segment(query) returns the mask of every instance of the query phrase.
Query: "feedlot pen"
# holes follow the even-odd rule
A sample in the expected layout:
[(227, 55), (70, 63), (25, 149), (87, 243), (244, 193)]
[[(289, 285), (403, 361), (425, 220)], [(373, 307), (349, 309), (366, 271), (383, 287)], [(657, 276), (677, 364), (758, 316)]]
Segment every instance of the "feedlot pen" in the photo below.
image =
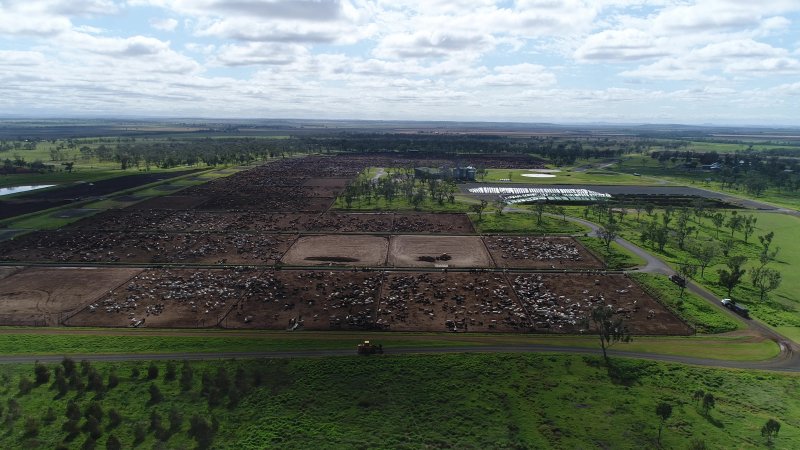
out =
[(110, 210), (81, 220), (61, 230), (36, 232), (0, 243), (0, 261), (17, 266), (0, 271), (0, 325), (133, 327), (190, 327), (255, 328), (280, 330), (353, 330), (581, 333), (581, 319), (595, 305), (610, 305), (615, 313), (624, 317), (634, 333), (681, 335), (693, 332), (624, 274), (605, 274), (602, 262), (571, 237), (477, 236), (467, 214), (399, 213), (352, 213), (330, 210), (336, 193), (366, 167), (390, 167), (398, 162), (370, 156), (335, 156), (282, 160), (117, 210)]

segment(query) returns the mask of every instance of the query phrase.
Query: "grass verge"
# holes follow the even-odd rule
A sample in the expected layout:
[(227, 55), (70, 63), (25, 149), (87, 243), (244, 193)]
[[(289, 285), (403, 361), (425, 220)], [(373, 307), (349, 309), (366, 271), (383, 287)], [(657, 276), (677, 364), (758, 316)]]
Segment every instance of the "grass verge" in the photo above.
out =
[(731, 319), (719, 311), (703, 299), (689, 291), (685, 291), (682, 300), (680, 296), (680, 289), (665, 276), (652, 274), (636, 273), (630, 275), (634, 279), (671, 311), (687, 323), (696, 329), (697, 333), (720, 333), (742, 329), (742, 324)]

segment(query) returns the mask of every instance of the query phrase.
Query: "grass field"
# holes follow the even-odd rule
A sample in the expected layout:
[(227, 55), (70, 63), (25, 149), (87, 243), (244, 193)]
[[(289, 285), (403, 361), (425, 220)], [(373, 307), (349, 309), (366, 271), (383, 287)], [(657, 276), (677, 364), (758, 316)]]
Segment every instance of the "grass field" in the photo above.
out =
[[(599, 345), (596, 336), (552, 335), (539, 334), (419, 333), (297, 332), (293, 333), (264, 331), (217, 331), (194, 333), (190, 330), (174, 330), (167, 333), (149, 330), (88, 330), (64, 332), (50, 329), (42, 333), (22, 328), (0, 334), (0, 354), (13, 355), (36, 354), (64, 355), (130, 353), (195, 353), (354, 349), (355, 344), (366, 338), (382, 343), (387, 349), (410, 347), (480, 347), (490, 345), (544, 345), (596, 349)], [(754, 341), (748, 337), (706, 336), (674, 337), (649, 337), (639, 336), (632, 343), (620, 344), (617, 349), (623, 351), (640, 351), (672, 355), (702, 357), (713, 359), (738, 360), (762, 360), (777, 356), (779, 348), (771, 341)]]
[(537, 234), (569, 234), (584, 233), (588, 231), (588, 228), (576, 223), (549, 216), (542, 216), (542, 221), (538, 225), (535, 215), (531, 213), (515, 212), (509, 212), (499, 215), (494, 212), (486, 210), (483, 214), (481, 219), (474, 213), (470, 213), (470, 217), (477, 232), (482, 233), (514, 233)]
[(577, 239), (586, 247), (606, 263), (608, 269), (625, 269), (643, 265), (647, 262), (638, 256), (630, 252), (615, 242), (612, 242), (608, 249), (605, 245), (599, 238), (583, 237)]
[(640, 185), (657, 185), (658, 181), (646, 178), (638, 177), (631, 174), (621, 173), (603, 169), (594, 170), (590, 170), (583, 172), (575, 172), (568, 168), (556, 173), (552, 173), (556, 177), (548, 178), (537, 178), (523, 177), (522, 174), (531, 173), (531, 171), (523, 169), (487, 169), (487, 173), (485, 177), (479, 177), (477, 181), (489, 183), (495, 183), (501, 180), (506, 180), (510, 179), (512, 183), (539, 184), (545, 185), (560, 184)]
[(722, 189), (718, 173), (705, 171), (699, 171), (680, 167), (681, 161), (675, 167), (671, 162), (663, 166), (655, 160), (646, 155), (632, 155), (625, 158), (622, 165), (615, 166), (615, 170), (629, 174), (638, 173), (642, 175), (641, 179), (655, 181), (660, 180), (674, 184), (688, 185), (723, 193), (731, 196), (754, 200), (779, 206), (797, 209), (800, 208), (800, 197), (797, 192), (779, 191), (774, 188), (767, 189), (761, 196), (757, 197), (750, 195), (743, 189), (734, 190), (730, 189)]
[[(24, 393), (19, 390), (21, 377), (33, 380), (33, 365), (3, 366), (0, 371), (4, 383), (0, 391), (6, 432), (0, 434), (2, 448), (85, 448), (88, 441), (103, 449), (111, 435), (126, 448), (194, 448), (200, 440), (189, 435), (190, 421), (194, 415), (207, 419), (207, 447), (245, 449), (280, 448), (656, 448), (659, 422), (654, 409), (660, 401), (672, 405), (672, 416), (665, 423), (661, 444), (666, 448), (685, 448), (702, 443), (708, 448), (762, 448), (766, 443), (759, 430), (769, 417), (783, 424), (774, 448), (800, 447), (800, 397), (788, 394), (800, 390), (800, 380), (797, 376), (687, 367), (678, 365), (614, 359), (611, 371), (594, 357), (508, 354), (456, 354), (452, 355), (315, 358), (310, 359), (173, 363), (175, 378), (167, 381), (168, 362), (154, 362), (152, 380), (148, 362), (79, 365), (63, 395), (51, 388), (56, 376), (51, 364), (49, 381)], [(714, 395), (716, 406), (705, 413), (691, 397), (698, 389)], [(87, 389), (92, 376), (106, 384), (112, 373), (119, 385), (101, 392)], [(74, 422), (68, 424), (67, 403), (78, 406)], [(115, 425), (110, 418), (118, 411), (122, 415)], [(138, 443), (135, 428), (141, 428)]]

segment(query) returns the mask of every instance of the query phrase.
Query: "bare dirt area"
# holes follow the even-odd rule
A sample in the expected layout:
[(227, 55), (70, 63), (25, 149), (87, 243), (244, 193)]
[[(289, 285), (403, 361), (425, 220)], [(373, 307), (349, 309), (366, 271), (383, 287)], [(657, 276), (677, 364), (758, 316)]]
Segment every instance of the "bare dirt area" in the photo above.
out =
[(497, 267), (504, 268), (549, 269), (580, 269), (603, 268), (604, 264), (575, 239), (568, 237), (539, 237), (517, 236), (491, 236), (483, 239)]
[(529, 325), (525, 311), (517, 301), (504, 276), (498, 273), (436, 273), (409, 272), (405, 273), (389, 273), (384, 283), (377, 312), (377, 323), (381, 328), (394, 331), (436, 331), (515, 332), (528, 331)]
[(90, 304), (65, 322), (68, 326), (87, 326), (118, 327), (133, 326), (186, 328), (191, 327), (216, 327), (235, 303), (251, 298), (259, 298), (267, 293), (265, 283), (259, 278), (260, 270), (249, 269), (177, 270), (154, 269), (143, 271), (125, 283)]
[(457, 234), (474, 234), (475, 230), (471, 222), (466, 214), (443, 214), (421, 213), (419, 214), (395, 214), (393, 231), (403, 233), (434, 233)]
[(128, 208), (137, 209), (155, 209), (182, 210), (191, 209), (199, 206), (208, 200), (206, 197), (199, 196), (179, 195), (168, 195), (166, 196), (155, 197), (130, 206)]
[(623, 316), (633, 334), (675, 335), (691, 335), (691, 329), (666, 310), (663, 306), (647, 294), (634, 282), (626, 276), (617, 274), (572, 273), (570, 274), (531, 274), (509, 275), (514, 289), (523, 307), (527, 310), (532, 328), (536, 331), (543, 332), (572, 333), (579, 332), (583, 327), (580, 322), (592, 308), (598, 305), (610, 305), (616, 314)]
[(61, 319), (78, 310), (107, 292), (115, 288), (140, 272), (142, 269), (116, 268), (29, 268), (16, 272), (5, 278), (0, 279), (0, 325), (20, 325), (51, 326), (58, 325)]
[(10, 241), (0, 242), (0, 260), (37, 262), (134, 263), (268, 264), (276, 263), (297, 237), (290, 235), (237, 232), (221, 234), (217, 233), (117, 232), (72, 230), (35, 232)]
[(316, 266), (333, 265), (378, 267), (385, 265), (386, 261), (389, 241), (387, 237), (370, 235), (316, 235), (299, 237), (282, 259), (283, 264), (302, 266)]
[(309, 271), (277, 271), (264, 273), (261, 278), (266, 287), (266, 294), (259, 296), (253, 296), (238, 303), (221, 324), (224, 328), (245, 328), (331, 330), (348, 329), (376, 329), (375, 310), (383, 277), (381, 272)]
[(124, 231), (135, 231), (154, 230), (161, 229), (161, 224), (168, 217), (176, 212), (167, 210), (128, 209), (113, 209), (102, 212), (91, 217), (75, 222), (67, 227), (67, 229), (103, 230)]
[(312, 197), (297, 197), (273, 195), (274, 196), (254, 197), (237, 196), (223, 197), (214, 197), (202, 205), (199, 209), (210, 210), (230, 211), (235, 210), (252, 210), (282, 212), (323, 212), (330, 208), (333, 202), (334, 198)]
[(394, 214), (376, 213), (348, 213), (328, 212), (318, 217), (308, 226), (315, 231), (346, 232), (391, 232)]
[(308, 187), (319, 187), (326, 188), (329, 190), (341, 191), (350, 182), (350, 178), (312, 178), (310, 179), (306, 179), (302, 184), (303, 186)]
[(481, 238), (477, 236), (435, 236), (413, 235), (398, 235), (391, 238), (389, 253), (389, 265), (395, 267), (462, 268), (482, 268), (493, 267), (492, 260)]

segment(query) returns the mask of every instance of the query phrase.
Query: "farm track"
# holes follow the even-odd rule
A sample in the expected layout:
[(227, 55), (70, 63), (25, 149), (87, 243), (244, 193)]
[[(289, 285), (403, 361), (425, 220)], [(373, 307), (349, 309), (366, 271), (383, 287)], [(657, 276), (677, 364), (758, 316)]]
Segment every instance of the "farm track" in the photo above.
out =
[[(342, 357), (355, 355), (353, 349), (334, 349), (332, 350), (273, 351), (255, 352), (161, 353), (132, 353), (69, 355), (72, 359), (109, 362), (149, 360), (204, 360), (227, 359), (268, 359)], [(780, 356), (766, 361), (730, 361), (642, 352), (631, 352), (612, 349), (608, 351), (610, 356), (686, 364), (709, 367), (788, 372), (800, 372), (800, 366), (796, 352), (782, 351)], [(481, 353), (561, 353), (595, 355), (602, 354), (600, 350), (582, 347), (539, 345), (493, 345), (489, 344), (474, 347), (459, 346), (453, 347), (418, 347), (412, 346), (387, 349), (386, 355)], [(63, 357), (59, 355), (10, 355), (0, 357), (0, 364), (21, 364), (39, 362), (47, 362), (56, 363), (61, 361)], [(355, 343), (363, 334), (353, 338)], [(421, 335), (420, 339), (430, 339)], [(164, 337), (171, 334), (159, 334)], [(181, 333), (174, 336), (185, 335)]]

